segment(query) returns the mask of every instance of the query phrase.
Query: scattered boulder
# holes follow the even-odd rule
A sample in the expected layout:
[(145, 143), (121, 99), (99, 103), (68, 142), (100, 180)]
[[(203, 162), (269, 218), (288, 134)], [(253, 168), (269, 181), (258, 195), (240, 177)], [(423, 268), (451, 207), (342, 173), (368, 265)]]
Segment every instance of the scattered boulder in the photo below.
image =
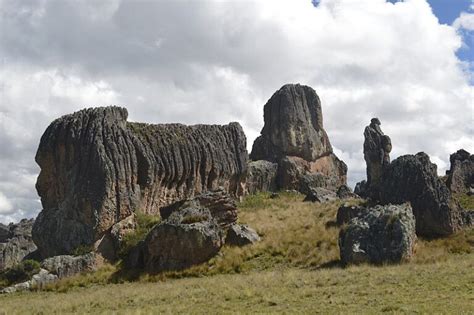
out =
[(352, 219), (356, 217), (362, 216), (368, 212), (368, 208), (361, 206), (352, 205), (344, 204), (338, 208), (336, 222), (339, 225), (347, 224)]
[(383, 176), (380, 187), (380, 200), (383, 204), (394, 203), (398, 204), (406, 202), (410, 202), (416, 219), (416, 230), (418, 235), (428, 237), (449, 235), (460, 229), (463, 224), (463, 220), (462, 209), (453, 201), (449, 190), (442, 180), (438, 177), (436, 164), (431, 163), (429, 156), (422, 152), (415, 155), (405, 155), (398, 158), (384, 169)]
[(96, 255), (93, 253), (89, 253), (84, 255), (79, 256), (63, 255), (51, 257), (46, 259), (41, 262), (41, 267), (51, 273), (55, 275), (60, 279), (78, 274), (85, 272), (92, 271), (96, 270), (97, 264)]
[(60, 118), (51, 123), (43, 135), (36, 156), (36, 160), (41, 169), (36, 186), (43, 208), (36, 221), (33, 230), (33, 237), (43, 257), (72, 253), (79, 246), (91, 246), (116, 224), (129, 216), (138, 209), (146, 213), (157, 214), (160, 207), (221, 186), (234, 198), (243, 194), (248, 159), (245, 134), (238, 122), (225, 125), (203, 125), (187, 126), (179, 124), (148, 124), (127, 122), (127, 109), (117, 107), (103, 107), (86, 109)]
[(365, 128), (364, 135), (364, 143), (363, 148), (364, 156), (367, 166), (367, 184), (366, 191), (375, 198), (378, 198), (379, 187), (381, 182), (383, 169), (390, 164), (390, 158), (389, 154), (392, 150), (392, 146), (390, 138), (382, 132), (380, 126), (381, 124), (378, 118), (372, 118), (370, 125)]
[(255, 140), (250, 157), (253, 161), (264, 160), (278, 164), (277, 188), (284, 190), (297, 190), (303, 192), (308, 189), (307, 184), (311, 182), (307, 177), (302, 184), (302, 176), (311, 175), (315, 176), (312, 180), (312, 187), (323, 187), (334, 191), (341, 185), (346, 183), (347, 166), (334, 153), (323, 125), (321, 104), (318, 96), (312, 88), (296, 84), (287, 84), (275, 93), (264, 107), (264, 119), (265, 123), (260, 136)]
[(316, 202), (321, 203), (332, 201), (337, 199), (337, 196), (335, 192), (324, 188), (318, 187), (314, 188), (311, 188), (309, 193), (305, 197), (304, 201)]
[(356, 194), (352, 192), (352, 190), (346, 185), (341, 185), (338, 189), (336, 193), (337, 197), (340, 199), (359, 199), (359, 195)]
[(226, 238), (225, 243), (229, 245), (238, 246), (244, 246), (250, 244), (256, 243), (256, 242), (260, 241), (260, 238), (256, 231), (255, 231), (246, 225), (234, 224), (228, 229)]
[(188, 207), (174, 212), (164, 221), (153, 228), (147, 236), (145, 240), (145, 247), (144, 264), (147, 271), (152, 272), (157, 272), (165, 270), (181, 270), (207, 261), (218, 253), (224, 242), (224, 234), (216, 219), (212, 218), (211, 212), (208, 209), (200, 207)]
[(11, 223), (6, 230), (2, 228), (2, 235), (0, 242), (0, 271), (4, 269), (12, 267), (21, 262), (22, 260), (30, 258), (34, 255), (37, 248), (33, 241), (31, 234), (33, 223), (34, 225), (34, 219), (24, 219), (16, 224)]
[(5, 288), (0, 290), (0, 294), (6, 294), (24, 291), (27, 291), (33, 289), (41, 289), (45, 287), (49, 284), (57, 281), (58, 277), (52, 274), (44, 269), (40, 269), (38, 273), (32, 276), (30, 280), (19, 283)]
[(410, 259), (413, 254), (416, 240), (415, 227), (415, 219), (411, 208), (409, 204), (403, 204), (401, 205), (389, 205), (381, 206), (379, 205), (369, 209), (366, 213), (350, 220), (347, 226), (341, 230), (339, 237), (339, 243), (341, 262), (346, 265), (351, 264), (370, 263), (374, 264), (393, 263), (398, 263)]
[(474, 186), (474, 155), (462, 149), (450, 155), (450, 169), (448, 172), (447, 185), (451, 192), (456, 193), (469, 193)]
[(248, 167), (248, 171), (246, 185), (246, 189), (248, 194), (253, 194), (260, 191), (267, 191), (271, 192), (277, 190), (277, 185), (276, 181), (277, 175), (278, 165), (279, 164), (263, 160), (253, 161), (249, 162)]

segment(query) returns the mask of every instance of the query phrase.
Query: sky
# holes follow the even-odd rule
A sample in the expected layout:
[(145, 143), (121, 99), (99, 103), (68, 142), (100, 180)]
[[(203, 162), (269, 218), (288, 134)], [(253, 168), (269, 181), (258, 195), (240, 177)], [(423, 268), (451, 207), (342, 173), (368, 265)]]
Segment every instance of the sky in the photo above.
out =
[(474, 152), (474, 105), (473, 66), (474, 2), (462, 0), (411, 0), (399, 1), (373, 0), (209, 1), (43, 0), (0, 0), (0, 222), (6, 223), (26, 217), (35, 217), (42, 207), (34, 187), (39, 170), (34, 160), (40, 137), (51, 121), (60, 116), (86, 107), (116, 105), (128, 107), (129, 120), (153, 123), (178, 122), (187, 124), (240, 122), (245, 130), (249, 149), (263, 126), (263, 106), (273, 93), (286, 83), (301, 83), (313, 87), (321, 98), (325, 126), (336, 154), (349, 165), (349, 185), (365, 178), (365, 164), (362, 153), (363, 131), (372, 116), (381, 119), (383, 131), (391, 137), (393, 146), (392, 159), (404, 154), (428, 153), (442, 175), (449, 166), (449, 155), (461, 148)]

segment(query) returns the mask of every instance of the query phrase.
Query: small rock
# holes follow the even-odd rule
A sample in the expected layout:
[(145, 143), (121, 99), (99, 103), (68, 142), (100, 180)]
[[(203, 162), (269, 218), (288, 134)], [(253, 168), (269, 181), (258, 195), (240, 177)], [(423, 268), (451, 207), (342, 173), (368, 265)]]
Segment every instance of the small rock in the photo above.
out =
[(227, 233), (226, 240), (226, 244), (237, 246), (244, 246), (250, 244), (256, 243), (256, 242), (260, 241), (260, 238), (256, 231), (245, 225), (235, 224), (229, 228)]
[(336, 193), (337, 197), (341, 199), (356, 199), (360, 198), (357, 194), (353, 193), (351, 189), (346, 185), (341, 185), (338, 189)]
[(322, 203), (332, 201), (337, 199), (337, 196), (335, 192), (319, 187), (315, 188), (312, 188), (305, 198), (304, 201), (317, 202)]
[(52, 274), (48, 271), (44, 269), (40, 269), (39, 273), (32, 276), (31, 282), (31, 286), (35, 288), (41, 289), (45, 287), (48, 284), (55, 282), (59, 279), (57, 275)]

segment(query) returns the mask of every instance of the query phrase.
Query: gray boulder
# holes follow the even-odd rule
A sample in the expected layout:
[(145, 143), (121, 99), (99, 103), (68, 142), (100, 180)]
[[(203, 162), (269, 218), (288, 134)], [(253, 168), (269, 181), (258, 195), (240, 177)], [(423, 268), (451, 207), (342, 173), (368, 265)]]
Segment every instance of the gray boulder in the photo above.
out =
[(243, 246), (255, 243), (261, 240), (260, 238), (256, 231), (255, 231), (246, 225), (234, 224), (228, 229), (227, 234), (225, 241), (226, 244), (234, 246)]
[(336, 223), (339, 225), (347, 224), (353, 218), (361, 216), (365, 214), (369, 211), (368, 208), (362, 206), (358, 206), (345, 204), (338, 208), (336, 220)]
[(158, 214), (160, 207), (221, 186), (234, 198), (243, 195), (248, 159), (245, 134), (238, 122), (225, 125), (201, 125), (187, 126), (180, 124), (146, 124), (127, 121), (128, 113), (125, 108), (113, 107), (85, 109), (53, 121), (43, 134), (36, 156), (36, 161), (41, 169), (36, 186), (43, 208), (36, 221), (33, 230), (33, 237), (43, 257), (73, 253), (79, 246), (91, 246), (116, 224), (138, 210), (151, 214)]
[(408, 260), (412, 257), (416, 240), (415, 225), (415, 219), (409, 204), (393, 205), (378, 206), (371, 208), (363, 215), (354, 218), (350, 220), (346, 228), (341, 229), (339, 237), (340, 258), (342, 263), (346, 265), (351, 264), (370, 263), (374, 264), (393, 263), (398, 263)]
[(181, 270), (207, 261), (218, 253), (224, 242), (224, 234), (216, 219), (212, 218), (211, 213), (208, 209), (188, 207), (174, 212), (164, 221), (153, 228), (147, 236), (144, 243), (144, 264), (147, 271), (152, 272), (158, 272), (166, 270)]
[(315, 202), (322, 203), (336, 200), (338, 198), (335, 192), (324, 188), (318, 187), (314, 188), (311, 188), (309, 193), (306, 196), (304, 200), (305, 201)]
[(424, 236), (428, 237), (449, 235), (462, 228), (463, 224), (463, 211), (451, 197), (451, 193), (447, 187), (437, 174), (437, 166), (431, 162), (427, 154), (421, 152), (415, 155), (407, 155), (399, 157), (384, 169), (383, 177), (380, 188), (380, 201), (384, 204), (398, 204), (406, 202), (410, 202), (416, 219), (416, 228), (418, 236)]
[(82, 273), (96, 270), (97, 265), (96, 254), (92, 253), (79, 256), (63, 255), (51, 257), (46, 259), (42, 261), (41, 266), (42, 268), (55, 275), (60, 279)]
[(277, 185), (276, 180), (277, 176), (278, 164), (268, 161), (262, 160), (257, 161), (253, 161), (249, 162), (248, 167), (248, 171), (246, 183), (246, 189), (248, 194), (253, 194), (257, 192), (263, 191), (272, 192), (277, 190)]
[(338, 189), (336, 193), (337, 197), (340, 199), (358, 199), (360, 198), (359, 195), (355, 194), (347, 185), (341, 185)]
[(474, 185), (474, 155), (462, 149), (450, 155), (450, 169), (448, 173), (447, 185), (451, 192), (456, 193), (469, 193)]
[[(8, 227), (8, 233), (6, 237), (4, 236), (0, 242), (0, 271), (4, 269), (12, 267), (21, 262), (22, 260), (30, 258), (34, 255), (37, 248), (33, 241), (31, 234), (34, 219), (24, 219), (16, 224), (11, 223)], [(5, 230), (3, 233), (6, 234)]]

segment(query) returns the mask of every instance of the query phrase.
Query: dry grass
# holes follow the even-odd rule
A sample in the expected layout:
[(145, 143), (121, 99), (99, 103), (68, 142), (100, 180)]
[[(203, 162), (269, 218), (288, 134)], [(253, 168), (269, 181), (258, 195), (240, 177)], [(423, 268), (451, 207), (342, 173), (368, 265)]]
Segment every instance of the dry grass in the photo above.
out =
[(429, 313), (474, 312), (473, 297), (474, 230), (468, 230), (445, 239), (418, 241), (415, 258), (410, 263), (398, 266), (362, 266), (343, 269), (339, 266), (339, 252), (337, 242), (339, 230), (334, 224), (337, 209), (341, 202), (335, 202), (322, 205), (302, 202), (303, 195), (283, 193), (279, 198), (271, 199), (267, 193), (251, 196), (240, 204), (239, 220), (255, 228), (263, 240), (257, 244), (243, 248), (225, 247), (219, 256), (206, 263), (181, 272), (170, 272), (158, 275), (123, 274), (117, 271), (117, 266), (107, 266), (95, 273), (67, 279), (50, 288), (51, 292), (26, 293), (8, 296), (0, 296), (0, 311), (13, 312), (85, 312), (122, 311), (126, 313), (138, 310), (144, 313), (161, 312), (167, 313), (186, 312), (196, 313), (235, 312), (249, 313), (268, 312), (376, 313), (425, 312)]

